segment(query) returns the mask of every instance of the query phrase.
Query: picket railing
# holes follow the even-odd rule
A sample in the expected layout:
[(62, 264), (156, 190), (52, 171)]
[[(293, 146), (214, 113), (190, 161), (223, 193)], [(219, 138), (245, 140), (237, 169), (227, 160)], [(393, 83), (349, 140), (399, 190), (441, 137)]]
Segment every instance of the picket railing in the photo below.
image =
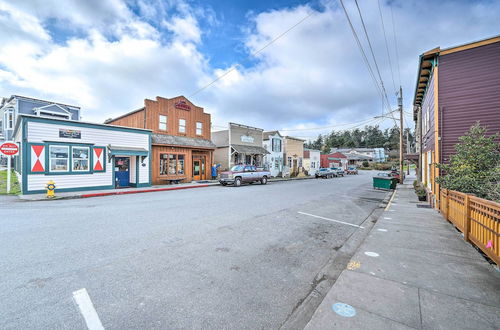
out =
[(472, 195), (446, 189), (442, 189), (440, 193), (440, 200), (439, 207), (440, 211), (446, 219), (455, 225), (464, 235), (465, 240), (472, 243), (482, 250), (486, 255), (498, 265), (500, 265), (500, 203), (495, 202), (479, 198)]

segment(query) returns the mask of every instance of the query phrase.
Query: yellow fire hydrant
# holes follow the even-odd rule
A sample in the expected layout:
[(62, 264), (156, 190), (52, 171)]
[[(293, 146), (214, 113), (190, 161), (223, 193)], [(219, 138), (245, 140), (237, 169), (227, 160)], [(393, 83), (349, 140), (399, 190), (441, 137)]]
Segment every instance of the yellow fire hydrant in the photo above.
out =
[(56, 189), (55, 182), (51, 180), (46, 184), (47, 193), (46, 197), (49, 198), (54, 198), (55, 196), (55, 187)]

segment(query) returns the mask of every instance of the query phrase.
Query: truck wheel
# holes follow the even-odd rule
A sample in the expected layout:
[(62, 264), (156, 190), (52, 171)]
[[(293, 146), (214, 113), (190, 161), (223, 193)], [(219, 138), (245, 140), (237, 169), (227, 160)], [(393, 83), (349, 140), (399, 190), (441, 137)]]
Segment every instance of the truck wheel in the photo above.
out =
[(264, 176), (261, 180), (261, 184), (263, 185), (267, 184), (267, 182), (268, 180), (266, 176)]
[(237, 177), (236, 179), (235, 177), (234, 186), (236, 187), (240, 187), (241, 185), (241, 178)]

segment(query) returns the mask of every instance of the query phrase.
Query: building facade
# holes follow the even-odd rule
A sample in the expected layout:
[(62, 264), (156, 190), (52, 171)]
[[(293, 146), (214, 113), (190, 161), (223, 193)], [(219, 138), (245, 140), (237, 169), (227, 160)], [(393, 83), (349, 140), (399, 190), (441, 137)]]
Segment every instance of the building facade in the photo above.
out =
[(204, 109), (193, 104), (183, 96), (169, 99), (158, 96), (155, 100), (145, 99), (144, 107), (116, 118), (107, 120), (107, 124), (148, 129), (152, 131), (152, 184), (163, 184), (175, 182), (190, 182), (194, 180), (205, 180), (211, 178), (211, 169), (215, 145), (210, 141), (211, 131), (211, 119), (210, 114), (204, 112)]
[(284, 149), (283, 142), (283, 136), (277, 131), (263, 132), (263, 146), (269, 153), (264, 156), (264, 168), (270, 171), (272, 177), (282, 176), (284, 163), (283, 160)]
[(370, 162), (376, 162), (381, 163), (386, 162), (386, 156), (384, 148), (338, 148), (330, 150), (333, 152), (338, 152), (342, 153), (346, 155), (349, 154), (366, 156), (369, 158), (359, 157)]
[(290, 175), (295, 176), (302, 172), (303, 168), (303, 164), (304, 146), (305, 140), (288, 136), (284, 136), (284, 158), (285, 164), (290, 170)]
[[(37, 116), (47, 118), (56, 118), (76, 121), (80, 121), (80, 108), (76, 106), (68, 105), (56, 102), (42, 100), (18, 95), (13, 95), (7, 98), (2, 98), (0, 105), (0, 144), (6, 141), (11, 141), (14, 136), (14, 129), (18, 116), (23, 114)], [(0, 156), (0, 165), (6, 164), (6, 160), (1, 153)]]
[(261, 168), (264, 168), (264, 156), (271, 153), (263, 147), (263, 129), (253, 127), (235, 123), (229, 123), (227, 130), (218, 131), (212, 133), (212, 140), (217, 148), (214, 153), (214, 162), (221, 165), (221, 171), (229, 170), (233, 165), (241, 164), (254, 165)]
[(20, 146), (21, 152), (14, 157), (14, 167), (20, 181), (23, 194), (46, 193), (45, 185), (50, 181), (54, 181), (58, 192), (103, 189), (112, 189), (124, 187), (141, 187), (151, 185), (150, 163), (151, 159), (150, 149), (151, 131), (142, 129), (127, 128), (101, 124), (87, 123), (59, 118), (45, 118), (38, 116), (20, 114), (14, 130), (13, 140)]
[(347, 167), (348, 163), (348, 157), (345, 155), (339, 152), (335, 152), (335, 153), (321, 155), (321, 167), (323, 168), (340, 167), (344, 169), (344, 171)]
[(321, 158), (321, 154), (320, 150), (306, 149), (304, 149), (303, 160), (303, 165), (304, 169), (307, 173), (310, 176), (314, 176), (319, 169), (320, 168)]
[(458, 138), (464, 135), (474, 123), (478, 121), (488, 128), (488, 133), (493, 134), (500, 131), (500, 36), (484, 40), (446, 49), (437, 48), (427, 51), (420, 56), (417, 80), (414, 98), (414, 119), (416, 124), (417, 148), (419, 155), (418, 177), (424, 183), (431, 197), (431, 204), (439, 201), (439, 186), (436, 182), (436, 178), (441, 174), (435, 163), (447, 163), (454, 152), (454, 145), (459, 142)]

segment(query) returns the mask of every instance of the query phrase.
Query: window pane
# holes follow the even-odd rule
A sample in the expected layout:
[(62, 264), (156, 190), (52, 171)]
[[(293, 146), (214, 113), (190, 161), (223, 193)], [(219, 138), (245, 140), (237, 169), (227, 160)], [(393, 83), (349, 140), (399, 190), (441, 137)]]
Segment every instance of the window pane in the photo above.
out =
[(85, 147), (73, 147), (72, 150), (73, 161), (72, 159), (73, 166), (72, 167), (74, 171), (88, 171), (89, 167), (89, 148)]
[(160, 154), (160, 175), (166, 175), (168, 174), (167, 167), (167, 163), (168, 155), (166, 154)]
[(179, 132), (181, 133), (185, 133), (186, 131), (186, 123), (185, 119), (179, 119)]
[(198, 135), (202, 135), (202, 124), (201, 122), (197, 122), (196, 125), (196, 134)]
[(177, 165), (177, 174), (183, 175), (184, 173), (185, 168), (184, 155), (177, 155), (178, 160)]
[(51, 158), (50, 163), (51, 165), (50, 170), (53, 171), (66, 171), (68, 170), (68, 166), (67, 165), (68, 161), (67, 159), (63, 159)]
[(168, 160), (169, 160), (168, 167), (168, 174), (173, 175), (177, 174), (176, 173), (176, 155), (169, 155)]
[(68, 158), (68, 147), (51, 146), (50, 149), (50, 157), (53, 158)]
[(167, 130), (167, 116), (163, 115), (159, 115), (159, 129), (162, 130)]
[(74, 147), (72, 148), (73, 158), (77, 158), (88, 159), (89, 157), (89, 148), (85, 147)]

